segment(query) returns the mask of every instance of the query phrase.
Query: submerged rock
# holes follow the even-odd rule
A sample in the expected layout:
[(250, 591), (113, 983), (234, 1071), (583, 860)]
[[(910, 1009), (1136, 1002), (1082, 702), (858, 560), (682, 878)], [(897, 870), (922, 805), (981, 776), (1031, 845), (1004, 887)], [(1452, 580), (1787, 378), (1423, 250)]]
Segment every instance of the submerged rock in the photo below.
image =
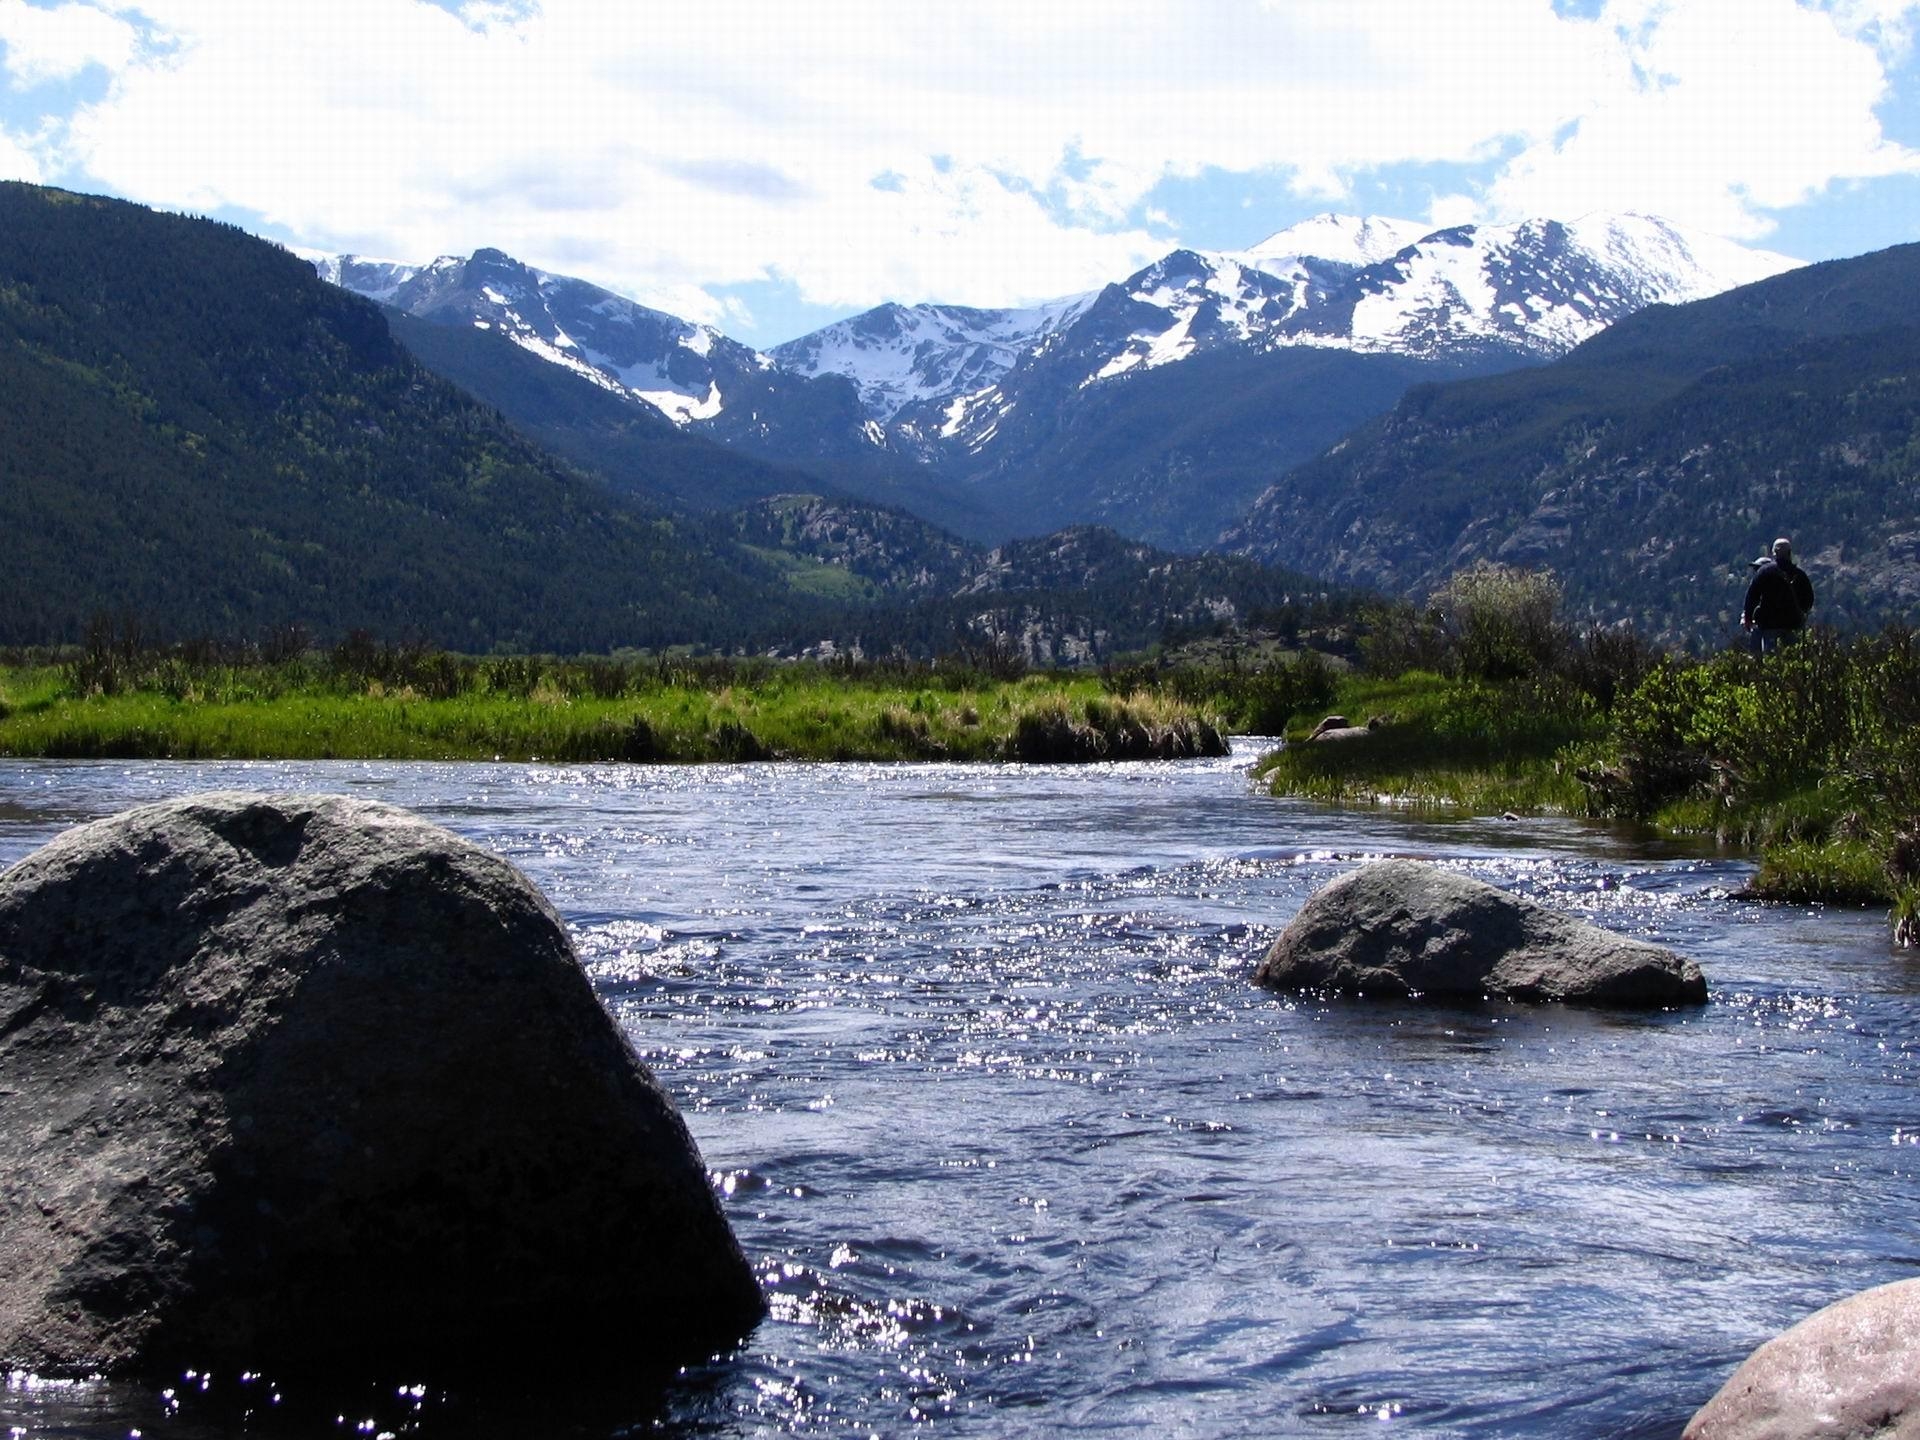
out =
[(429, 1372), (507, 1361), (637, 1369), (694, 1358), (738, 1339), (760, 1316), (761, 1297), (681, 1118), (597, 1000), (554, 912), (512, 864), (387, 804), (335, 797), (212, 794), (146, 807), (68, 832), (0, 877), (0, 1362), (48, 1375), (194, 1364)]
[(1920, 1279), (1909, 1279), (1867, 1290), (1821, 1310), (1757, 1349), (1688, 1424), (1682, 1440), (1913, 1440), (1920, 1435)]
[(1667, 949), (1621, 936), (1430, 863), (1391, 859), (1369, 865), (1329, 883), (1309, 899), (1261, 961), (1254, 978), (1266, 987), (1392, 996), (1418, 995), (1652, 1007), (1704, 1003), (1708, 991), (1698, 965)]

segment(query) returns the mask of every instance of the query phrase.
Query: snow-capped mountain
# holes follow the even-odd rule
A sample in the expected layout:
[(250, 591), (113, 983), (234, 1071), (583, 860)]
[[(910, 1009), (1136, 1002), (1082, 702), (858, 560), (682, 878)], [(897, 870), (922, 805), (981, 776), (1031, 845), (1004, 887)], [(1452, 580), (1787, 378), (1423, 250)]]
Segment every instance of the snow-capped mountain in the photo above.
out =
[(1359, 217), (1326, 212), (1275, 233), (1237, 256), (1242, 262), (1283, 275), (1304, 256), (1357, 269), (1389, 258), (1433, 232), (1430, 225), (1384, 217)]
[(653, 310), (582, 280), (541, 272), (492, 249), (415, 266), (354, 256), (310, 257), (324, 278), (423, 318), (495, 328), (525, 348), (653, 406), (681, 425), (714, 420), (744, 378), (776, 368), (799, 377), (843, 376), (855, 384), (872, 443), (884, 443), (883, 426), (923, 453), (929, 444), (979, 454), (1022, 389), (1020, 371), (1047, 370), (1052, 390), (1063, 366), (1081, 388), (1225, 347), (1320, 346), (1427, 358), (1505, 350), (1517, 362), (1549, 359), (1645, 304), (1694, 300), (1782, 272), (1798, 262), (1631, 214), (1429, 230), (1413, 221), (1327, 214), (1302, 222), (1237, 253), (1178, 250), (1102, 291), (1023, 308), (885, 304), (759, 354), (702, 325)]
[[(901, 446), (981, 457), (1003, 438), (1011, 415), (1038, 393), (1057, 405), (1064, 393), (1230, 348), (1256, 354), (1303, 345), (1441, 361), (1529, 363), (1555, 358), (1620, 317), (1647, 305), (1703, 298), (1793, 268), (1796, 260), (1681, 231), (1665, 221), (1633, 214), (1431, 230), (1412, 222), (1328, 214), (1303, 222), (1238, 253), (1178, 249), (1115, 286), (1038, 312), (950, 312), (937, 307), (884, 307), (775, 349), (777, 361), (853, 379), (873, 420), (893, 427)], [(970, 327), (939, 323), (945, 315), (1019, 317), (1003, 323), (989, 364), (985, 319)]]
[(743, 379), (771, 368), (771, 360), (711, 329), (644, 306), (585, 281), (537, 270), (495, 249), (481, 249), (466, 259), (447, 255), (421, 267), (349, 256), (314, 258), (322, 278), (423, 319), (496, 330), (520, 346), (599, 385), (647, 403), (680, 424), (718, 417)]
[(773, 348), (770, 354), (783, 369), (810, 376), (839, 373), (855, 380), (864, 407), (877, 421), (890, 421), (903, 407), (923, 401), (979, 391), (993, 384), (1048, 336), (1074, 320), (1096, 297), (1083, 295), (1025, 308), (983, 309), (937, 304), (901, 305), (889, 303)]
[(348, 256), (314, 259), (324, 277), (434, 323), (488, 330), (699, 433), (767, 459), (885, 483), (891, 495), (934, 489), (970, 535), (991, 540), (1089, 520), (1168, 547), (1203, 545), (1235, 519), (1279, 470), (1316, 454), (1419, 382), (1546, 362), (1644, 305), (1696, 300), (1791, 269), (1797, 261), (1690, 234), (1656, 218), (1625, 214), (1431, 230), (1414, 222), (1327, 214), (1281, 231), (1241, 252), (1176, 250), (1124, 280), (1089, 294), (1024, 308), (989, 310), (930, 304), (881, 306), (760, 354), (712, 330), (645, 307), (584, 281), (541, 272), (492, 249), (416, 267)]
[(1465, 348), (1499, 346), (1542, 360), (1565, 352), (1628, 313), (1655, 303), (1684, 303), (1782, 273), (1801, 263), (1785, 256), (1745, 248), (1715, 237), (1691, 234), (1655, 217), (1621, 214), (1592, 216), (1576, 221), (1530, 220), (1509, 226), (1463, 226), (1437, 231), (1355, 273), (1349, 285), (1322, 306), (1300, 311), (1282, 328), (1290, 341), (1345, 345), (1357, 350), (1429, 355)]

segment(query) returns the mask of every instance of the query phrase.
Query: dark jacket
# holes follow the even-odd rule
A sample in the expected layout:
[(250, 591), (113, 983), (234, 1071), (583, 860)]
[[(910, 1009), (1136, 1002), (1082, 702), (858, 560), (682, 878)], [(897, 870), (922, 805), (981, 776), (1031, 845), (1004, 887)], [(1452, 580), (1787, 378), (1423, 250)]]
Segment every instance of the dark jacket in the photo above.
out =
[(1762, 629), (1796, 629), (1801, 627), (1814, 603), (1812, 585), (1805, 572), (1790, 560), (1781, 561), (1769, 559), (1755, 570), (1747, 592), (1743, 609), (1743, 624)]

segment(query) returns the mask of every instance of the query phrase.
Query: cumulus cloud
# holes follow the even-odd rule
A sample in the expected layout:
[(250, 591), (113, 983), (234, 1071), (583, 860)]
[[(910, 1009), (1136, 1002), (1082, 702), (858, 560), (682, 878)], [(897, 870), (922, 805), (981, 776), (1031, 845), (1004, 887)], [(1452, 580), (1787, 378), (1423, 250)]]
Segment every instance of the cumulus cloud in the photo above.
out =
[(6, 70), (20, 86), (98, 63), (113, 72), (105, 96), (63, 119), (57, 152), (62, 176), (165, 206), (254, 213), (266, 227), (318, 246), (412, 259), (492, 244), (701, 319), (739, 313), (726, 291), (754, 281), (790, 282), (810, 302), (847, 308), (886, 299), (1005, 303), (1090, 288), (1164, 251), (1172, 238), (1155, 189), (1170, 177), (1268, 173), (1300, 195), (1339, 204), (1359, 178), (1409, 164), (1467, 166), (1477, 178), (1432, 205), (1451, 220), (1641, 208), (1734, 236), (1763, 234), (1770, 214), (1840, 180), (1913, 172), (1915, 155), (1884, 137), (1874, 112), (1920, 7), (1900, 0), (1609, 0), (1592, 15), (1562, 15), (1546, 0), (1063, 0), (972, 0), (965, 6), (866, 0), (651, 0), (643, 6), (564, 0), (430, 4), (423, 0), (104, 0), (43, 5), (0, 0)]
[(0, 4), (0, 65), (14, 82), (30, 87), (47, 81), (70, 79), (96, 64), (111, 70), (121, 69), (133, 58), (137, 33), (128, 22), (87, 4), (66, 3), (47, 10), (20, 1)]
[(1801, 204), (1837, 180), (1920, 173), (1920, 156), (1884, 138), (1873, 110), (1886, 91), (1885, 66), (1868, 32), (1912, 9), (1884, 4), (1869, 18), (1858, 5), (1830, 13), (1784, 0), (1703, 0), (1687, 5), (1618, 0), (1603, 18), (1613, 29), (1624, 66), (1593, 92), (1562, 134), (1530, 144), (1509, 162), (1488, 190), (1491, 206), (1502, 214), (1572, 214), (1585, 209), (1635, 209), (1667, 215), (1731, 237), (1761, 239), (1774, 227), (1769, 212)]
[(31, 183), (42, 183), (45, 177), (36, 157), (22, 144), (4, 131), (0, 129), (0, 180), (25, 181)]

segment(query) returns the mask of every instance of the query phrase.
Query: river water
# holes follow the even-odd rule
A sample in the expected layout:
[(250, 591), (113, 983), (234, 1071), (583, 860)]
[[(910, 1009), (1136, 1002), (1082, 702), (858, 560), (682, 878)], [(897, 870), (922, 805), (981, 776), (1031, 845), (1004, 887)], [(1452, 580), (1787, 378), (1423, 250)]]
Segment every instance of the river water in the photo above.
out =
[[(601, 995), (682, 1107), (770, 1301), (770, 1315), (738, 1353), (686, 1371), (667, 1393), (609, 1397), (605, 1377), (507, 1375), (492, 1394), (381, 1386), (349, 1397), (281, 1395), (270, 1378), (187, 1375), (170, 1387), (10, 1380), (0, 1410), (13, 1435), (509, 1435), (1423, 1436), (1672, 1437), (1752, 1346), (1823, 1304), (1920, 1266), (1920, 966), (1890, 946), (1882, 915), (1745, 903), (1745, 862), (1571, 820), (1426, 820), (1326, 809), (1258, 794), (1244, 773), (1256, 745), (1241, 741), (1232, 760), (1084, 767), (785, 765), (700, 767), (0, 762), (0, 866), (71, 824), (153, 799), (212, 788), (341, 790), (403, 804), (518, 862), (562, 911)], [(1546, 1008), (1335, 1002), (1271, 995), (1248, 983), (1254, 961), (1309, 894), (1368, 855), (1422, 856), (1694, 956), (1712, 987), (1704, 1010), (1642, 1017)]]

